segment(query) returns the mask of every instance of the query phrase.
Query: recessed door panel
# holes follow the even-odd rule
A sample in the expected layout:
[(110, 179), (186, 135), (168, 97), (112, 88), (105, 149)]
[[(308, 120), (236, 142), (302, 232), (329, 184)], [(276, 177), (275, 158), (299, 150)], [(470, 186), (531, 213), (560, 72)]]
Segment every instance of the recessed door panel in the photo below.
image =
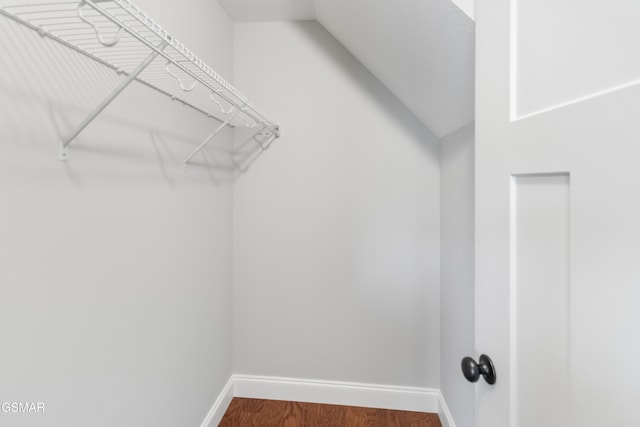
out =
[(570, 346), (569, 209), (570, 180), (568, 174), (543, 174), (511, 177), (511, 277), (510, 289), (511, 319), (511, 340), (512, 420), (511, 427), (540, 427), (539, 414), (546, 414), (545, 427), (568, 427), (566, 416), (569, 403)]

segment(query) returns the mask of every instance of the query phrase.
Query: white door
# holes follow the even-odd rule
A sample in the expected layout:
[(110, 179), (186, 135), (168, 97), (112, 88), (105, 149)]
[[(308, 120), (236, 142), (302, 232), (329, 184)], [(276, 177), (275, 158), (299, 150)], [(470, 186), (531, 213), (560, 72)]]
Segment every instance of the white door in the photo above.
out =
[(633, 0), (478, 0), (476, 7), (477, 52), (476, 153), (476, 350), (493, 358), (498, 380), (492, 387), (481, 380), (476, 386), (476, 427), (640, 427), (640, 2)]

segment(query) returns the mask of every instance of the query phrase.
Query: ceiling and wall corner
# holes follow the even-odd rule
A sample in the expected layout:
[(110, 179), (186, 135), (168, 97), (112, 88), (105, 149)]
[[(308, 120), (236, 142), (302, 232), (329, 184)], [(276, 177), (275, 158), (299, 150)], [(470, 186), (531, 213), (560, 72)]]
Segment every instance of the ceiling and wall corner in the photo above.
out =
[(382, 0), (218, 0), (229, 15), (238, 22), (289, 20), (316, 20), (338, 40), (438, 137), (442, 137), (474, 121), (475, 25), (473, 20), (474, 0), (409, 0), (401, 2)]
[(468, 17), (474, 21), (475, 21), (475, 0), (452, 0)]
[(315, 20), (314, 0), (218, 0), (220, 4), (231, 18), (239, 22), (257, 22), (301, 20)]

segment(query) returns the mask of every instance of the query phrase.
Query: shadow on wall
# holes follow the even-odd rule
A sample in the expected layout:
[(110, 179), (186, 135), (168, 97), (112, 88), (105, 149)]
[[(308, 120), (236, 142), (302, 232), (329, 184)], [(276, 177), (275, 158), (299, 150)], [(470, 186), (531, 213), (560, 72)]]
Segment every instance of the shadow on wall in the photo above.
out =
[[(60, 142), (104, 99), (113, 91), (122, 78), (115, 71), (61, 45), (4, 17), (0, 16), (0, 81), (0, 151), (15, 150), (28, 157), (48, 157), (52, 163), (57, 161)], [(197, 113), (135, 81), (69, 145), (69, 162), (82, 161), (98, 156), (132, 164), (154, 164), (168, 184), (173, 184), (183, 172), (183, 161), (221, 122)], [(188, 173), (207, 174), (214, 183), (229, 182), (237, 171), (229, 153), (232, 142), (231, 129), (226, 129), (189, 163)]]
[[(295, 22), (296, 27), (301, 35), (313, 42), (326, 56), (327, 60), (339, 66), (350, 79), (354, 86), (358, 87), (371, 98), (373, 102), (382, 107), (389, 117), (410, 133), (414, 140), (422, 141), (424, 150), (433, 158), (439, 158), (439, 148), (438, 139), (432, 131), (427, 127), (402, 103), (336, 39), (319, 24), (310, 26), (308, 22)], [(336, 44), (341, 45), (342, 49), (335, 49)]]

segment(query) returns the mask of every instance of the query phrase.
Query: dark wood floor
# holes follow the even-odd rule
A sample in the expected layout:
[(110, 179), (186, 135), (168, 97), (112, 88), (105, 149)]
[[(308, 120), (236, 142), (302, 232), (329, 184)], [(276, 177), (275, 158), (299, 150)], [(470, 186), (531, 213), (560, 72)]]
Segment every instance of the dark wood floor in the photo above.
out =
[(417, 412), (399, 411), (332, 405), (239, 398), (234, 398), (218, 427), (345, 427), (442, 427), (437, 415)]

